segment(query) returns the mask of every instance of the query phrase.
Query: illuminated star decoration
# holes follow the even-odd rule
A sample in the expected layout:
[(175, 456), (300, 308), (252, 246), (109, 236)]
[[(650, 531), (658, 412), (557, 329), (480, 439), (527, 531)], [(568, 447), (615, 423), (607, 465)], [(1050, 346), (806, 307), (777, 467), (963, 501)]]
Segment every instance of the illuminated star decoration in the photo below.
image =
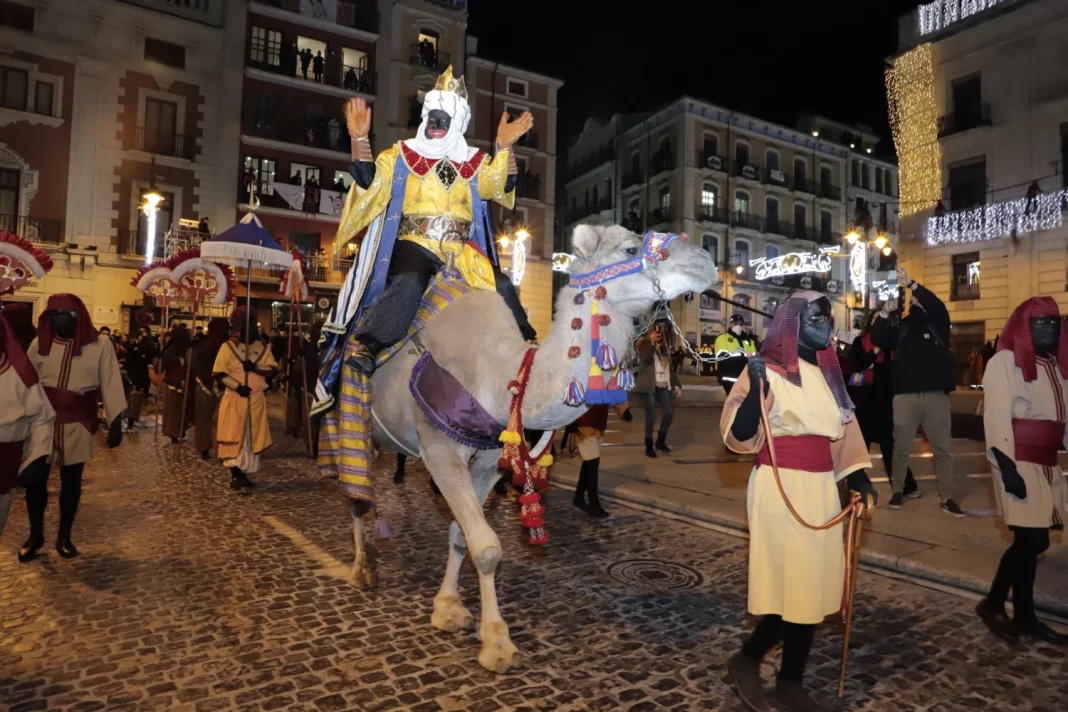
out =
[(910, 50), (895, 61), (894, 66), (886, 71), (886, 82), (890, 124), (899, 161), (900, 213), (902, 217), (921, 212), (935, 205), (942, 192), (941, 148), (938, 140), (937, 115), (934, 93), (934, 78), (931, 45), (925, 44)]

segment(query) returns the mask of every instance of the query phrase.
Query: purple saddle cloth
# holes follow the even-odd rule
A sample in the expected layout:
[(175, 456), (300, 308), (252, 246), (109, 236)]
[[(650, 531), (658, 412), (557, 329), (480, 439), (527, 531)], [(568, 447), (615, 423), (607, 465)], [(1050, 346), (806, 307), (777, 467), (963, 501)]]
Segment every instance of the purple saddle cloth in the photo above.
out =
[(457, 442), (479, 450), (489, 450), (501, 447), (498, 438), (504, 429), (450, 373), (436, 363), (428, 350), (419, 359), (413, 369), (409, 385), (411, 393), (421, 410), (435, 426)]

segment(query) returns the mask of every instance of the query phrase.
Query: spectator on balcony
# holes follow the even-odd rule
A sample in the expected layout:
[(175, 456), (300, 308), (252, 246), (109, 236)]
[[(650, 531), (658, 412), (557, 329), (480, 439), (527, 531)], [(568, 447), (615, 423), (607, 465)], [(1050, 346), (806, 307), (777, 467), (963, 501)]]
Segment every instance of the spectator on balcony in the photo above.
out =
[(343, 87), (348, 90), (354, 91), (358, 91), (358, 79), (356, 73), (352, 67), (348, 67), (344, 76)]
[(293, 76), (296, 74), (298, 51), (295, 43), (290, 42), (286, 42), (281, 45), (279, 52), (279, 69), (282, 74)]
[(431, 68), (435, 68), (437, 64), (437, 50), (433, 43), (428, 38), (423, 38), (419, 44), (419, 55), (421, 63), (425, 66)]
[(198, 231), (203, 235), (210, 235), (211, 233), (208, 217), (201, 217), (198, 224)]
[(302, 174), (298, 171), (291, 176), (290, 181), (291, 185), (301, 186), (303, 181), (302, 180)]
[(339, 150), (341, 129), (339, 120), (335, 117), (331, 117), (327, 123), (327, 131), (329, 146), (332, 150)]
[(312, 62), (314, 81), (317, 83), (322, 83), (324, 70), (325, 61), (322, 55), (321, 51), (318, 51)]
[(320, 191), (318, 181), (314, 177), (310, 177), (305, 184), (304, 199), (304, 211), (310, 213), (317, 213), (320, 201)]
[(333, 185), (332, 190), (339, 192), (343, 194), (347, 193), (347, 187), (343, 179), (339, 175)]
[(308, 69), (312, 62), (313, 56), (310, 49), (307, 48), (299, 52), (301, 69), (304, 80), (308, 80)]

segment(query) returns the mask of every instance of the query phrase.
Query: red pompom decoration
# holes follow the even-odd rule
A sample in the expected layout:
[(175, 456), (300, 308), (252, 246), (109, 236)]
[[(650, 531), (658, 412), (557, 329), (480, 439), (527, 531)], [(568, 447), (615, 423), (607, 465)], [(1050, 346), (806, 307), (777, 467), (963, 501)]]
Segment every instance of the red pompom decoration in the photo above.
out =
[(599, 300), (605, 299), (607, 295), (607, 289), (603, 286), (598, 286), (595, 291), (595, 298)]
[(568, 352), (568, 358), (573, 359), (578, 358), (581, 354), (581, 348), (577, 346), (570, 346)]
[(598, 314), (598, 321), (599, 325), (603, 327), (607, 327), (611, 322), (611, 317), (607, 314)]
[(583, 326), (583, 320), (580, 318), (573, 318), (571, 322), (571, 328), (574, 330), (580, 330)]
[(539, 493), (535, 492), (530, 493), (521, 495), (519, 499), (521, 504), (527, 505), (536, 503), (540, 502), (541, 497)]
[(659, 260), (662, 261), (667, 260), (670, 256), (670, 250), (665, 248), (658, 251), (659, 256)]

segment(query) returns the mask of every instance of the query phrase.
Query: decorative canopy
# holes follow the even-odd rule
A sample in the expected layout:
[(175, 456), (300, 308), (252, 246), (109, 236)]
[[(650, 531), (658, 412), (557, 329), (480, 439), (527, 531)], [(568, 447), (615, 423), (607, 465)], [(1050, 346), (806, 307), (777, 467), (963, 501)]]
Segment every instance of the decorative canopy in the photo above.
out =
[(52, 259), (48, 254), (31, 243), (10, 232), (0, 230), (0, 295), (9, 294), (26, 285), (34, 278), (41, 279), (53, 266)]
[(234, 296), (234, 277), (231, 267), (204, 260), (201, 256), (199, 248), (178, 253), (165, 261), (156, 261), (140, 269), (131, 281), (132, 285), (144, 294), (152, 296), (160, 306), (167, 306), (174, 300), (188, 298), (194, 302), (194, 311), (200, 302), (207, 301), (216, 304), (224, 304)]
[(260, 266), (270, 269), (292, 269), (293, 258), (290, 253), (282, 249), (254, 214), (250, 212), (238, 223), (221, 233), (200, 243), (200, 256), (205, 259), (237, 266), (246, 266), (248, 262), (258, 263), (256, 267)]

